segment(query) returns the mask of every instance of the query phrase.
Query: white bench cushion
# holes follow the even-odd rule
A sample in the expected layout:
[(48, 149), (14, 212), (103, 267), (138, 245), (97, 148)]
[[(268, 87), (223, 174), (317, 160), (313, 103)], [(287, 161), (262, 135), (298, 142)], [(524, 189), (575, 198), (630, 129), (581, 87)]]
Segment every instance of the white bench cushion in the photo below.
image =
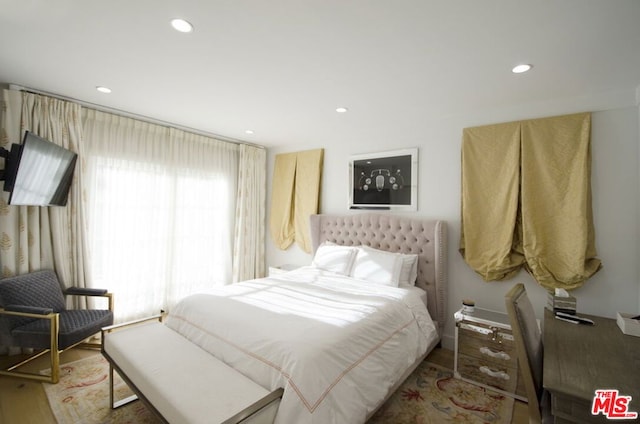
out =
[(214, 423), (223, 422), (267, 395), (268, 391), (161, 323), (156, 322), (118, 330), (107, 334), (104, 340), (104, 351), (143, 394), (148, 401), (171, 423)]

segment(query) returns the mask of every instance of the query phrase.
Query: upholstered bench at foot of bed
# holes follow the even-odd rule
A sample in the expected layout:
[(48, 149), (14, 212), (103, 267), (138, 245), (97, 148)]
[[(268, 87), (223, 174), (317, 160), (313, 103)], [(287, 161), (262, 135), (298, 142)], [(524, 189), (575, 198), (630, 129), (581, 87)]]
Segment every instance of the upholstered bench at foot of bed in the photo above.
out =
[[(103, 329), (103, 354), (132, 389), (156, 414), (168, 423), (253, 423), (273, 423), (282, 394), (282, 389), (270, 392), (217, 359), (181, 335), (170, 329), (160, 322), (149, 322), (115, 330), (115, 326)], [(113, 368), (111, 372), (111, 401), (114, 408), (123, 405), (113, 402)]]

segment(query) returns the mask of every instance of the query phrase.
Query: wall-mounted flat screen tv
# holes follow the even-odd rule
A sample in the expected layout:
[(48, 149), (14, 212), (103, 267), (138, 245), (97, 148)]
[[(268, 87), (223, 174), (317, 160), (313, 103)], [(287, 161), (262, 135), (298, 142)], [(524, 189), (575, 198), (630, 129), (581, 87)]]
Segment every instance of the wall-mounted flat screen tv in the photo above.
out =
[(9, 205), (44, 206), (66, 206), (69, 192), (77, 159), (77, 154), (56, 144), (27, 131), (22, 144), (13, 144), (10, 152), (5, 151), (4, 190), (10, 193), (9, 200)]

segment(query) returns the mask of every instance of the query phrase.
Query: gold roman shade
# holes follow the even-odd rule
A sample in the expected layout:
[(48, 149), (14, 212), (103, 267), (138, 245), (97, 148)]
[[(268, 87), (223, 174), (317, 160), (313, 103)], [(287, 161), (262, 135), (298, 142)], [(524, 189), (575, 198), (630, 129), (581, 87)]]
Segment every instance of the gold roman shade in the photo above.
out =
[(284, 251), (295, 241), (307, 253), (311, 253), (311, 242), (309, 234), (309, 216), (318, 213), (319, 203), (319, 195), (322, 172), (323, 158), (323, 149), (282, 154), (278, 154), (275, 158), (272, 188), (271, 217), (270, 224), (271, 236), (276, 246)]
[(468, 264), (487, 281), (509, 279), (523, 267), (544, 287), (572, 289), (580, 286), (602, 266), (596, 255), (591, 199), (590, 113), (569, 115), (469, 128), (463, 130), (462, 163), (462, 188), (461, 205), (462, 221), (460, 251)]

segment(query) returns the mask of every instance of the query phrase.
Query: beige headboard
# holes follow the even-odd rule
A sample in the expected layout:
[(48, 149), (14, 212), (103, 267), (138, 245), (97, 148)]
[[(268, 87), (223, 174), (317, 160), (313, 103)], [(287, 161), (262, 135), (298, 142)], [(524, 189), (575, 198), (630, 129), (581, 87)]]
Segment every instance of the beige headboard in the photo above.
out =
[(349, 246), (365, 245), (378, 249), (394, 252), (418, 254), (418, 273), (416, 285), (427, 292), (427, 306), (432, 317), (437, 323), (441, 336), (446, 319), (447, 266), (446, 261), (447, 252), (446, 221), (420, 219), (405, 216), (369, 213), (345, 215), (310, 215), (310, 225), (313, 253), (323, 241), (327, 241)]

